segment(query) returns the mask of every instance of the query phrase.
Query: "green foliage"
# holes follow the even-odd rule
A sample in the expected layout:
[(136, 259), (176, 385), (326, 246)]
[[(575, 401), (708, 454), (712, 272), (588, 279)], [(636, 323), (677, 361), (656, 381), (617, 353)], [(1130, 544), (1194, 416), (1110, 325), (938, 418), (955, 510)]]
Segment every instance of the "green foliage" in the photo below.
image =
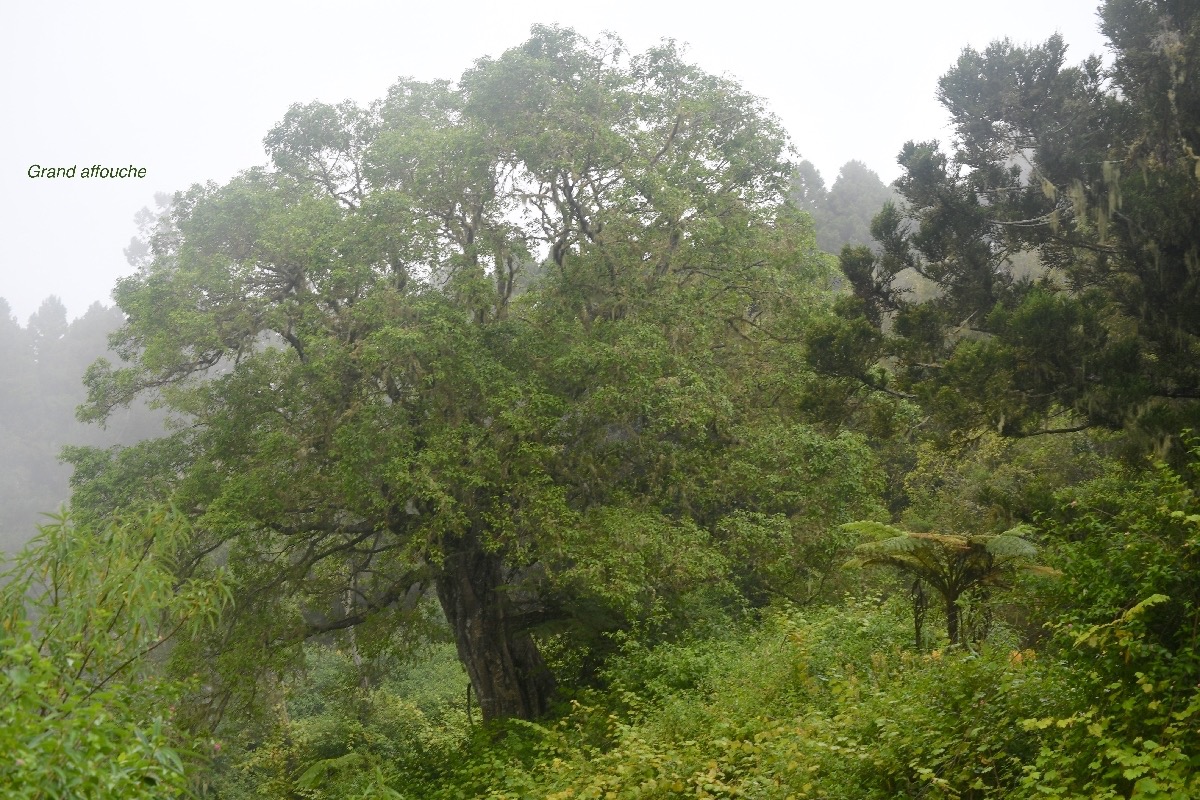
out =
[(174, 730), (172, 717), (185, 685), (164, 672), (161, 651), (174, 637), (192, 635), (213, 625), (228, 597), (219, 576), (178, 577), (175, 559), (191, 531), (179, 515), (158, 509), (115, 519), (103, 526), (80, 526), (64, 515), (41, 528), (41, 532), (0, 577), (0, 609), (4, 632), (0, 642), (0, 743), (7, 755), (0, 769), (0, 781), (23, 798), (76, 797), (114, 798), (179, 796), (187, 785), (178, 749), (191, 743), (187, 731)]
[[(435, 798), (606, 797), (774, 797), (883, 798), (914, 796), (968, 798), (1190, 796), (1196, 792), (1195, 673), (1193, 542), (1197, 535), (1197, 502), (1188, 478), (1166, 467), (1147, 474), (1114, 472), (1061, 491), (1055, 515), (1042, 518), (1037, 529), (1062, 576), (1040, 586), (1039, 607), (1059, 616), (1053, 638), (1041, 652), (1018, 649), (1018, 634), (998, 622), (976, 647), (914, 652), (905, 596), (846, 598), (835, 606), (776, 609), (760, 623), (727, 623), (664, 644), (621, 633), (602, 670), (602, 689), (575, 689), (572, 701), (539, 723), (512, 721), (467, 729), (462, 676), (447, 647), (417, 658), (393, 680), (363, 690), (352, 653), (323, 646), (308, 647), (308, 683), (293, 682), (286, 713), (267, 738), (231, 741), (214, 784), (224, 796), (341, 798), (387, 796)], [(908, 534), (878, 523), (858, 523), (853, 530), (872, 537), (864, 556), (904, 558), (932, 545), (1001, 565), (1028, 560), (1031, 546), (1024, 536)]]
[(192, 531), (185, 518), (170, 510), (152, 509), (115, 518), (102, 526), (78, 526), (65, 514), (40, 528), (40, 533), (5, 571), (1, 610), (8, 625), (31, 619), (37, 650), (79, 680), (99, 690), (114, 681), (124, 684), (130, 699), (144, 692), (147, 709), (157, 702), (158, 681), (150, 655), (176, 637), (188, 638), (214, 626), (230, 596), (221, 572), (180, 577), (176, 559), (186, 547)]
[(611, 692), (582, 694), (556, 717), (539, 724), (511, 721), (479, 740), (433, 784), (394, 783), (402, 793), (431, 798), (610, 797), (651, 798), (890, 798), (901, 796), (988, 798), (1037, 796), (1024, 785), (1043, 747), (1050, 745), (1064, 728), (1040, 724), (1047, 714), (1067, 716), (1085, 697), (1073, 687), (1076, 676), (1059, 665), (997, 642), (976, 655), (963, 651), (917, 655), (905, 649), (908, 627), (903, 602), (847, 598), (842, 607), (780, 612), (756, 628), (729, 630), (707, 639), (648, 647), (632, 641), (610, 665)]
[(1069, 714), (1042, 716), (1027, 723), (1057, 733), (1043, 748), (1022, 785), (1046, 796), (1149, 797), (1191, 797), (1200, 789), (1195, 767), (1200, 745), (1193, 719), (1200, 707), (1197, 627), (1200, 620), (1196, 550), (1200, 540), (1200, 505), (1194, 488), (1197, 451), (1191, 450), (1191, 473), (1183, 473), (1161, 464), (1149, 472), (1116, 471), (1062, 493), (1058, 511), (1039, 525), (1051, 541), (1050, 560), (1061, 565), (1063, 576), (1050, 587), (1058, 614), (1053, 629), (1060, 652), (1073, 665), (1082, 699)]
[(746, 552), (743, 511), (787, 520), (789, 540), (810, 546), (834, 524), (874, 512), (874, 460), (864, 440), (839, 429), (847, 404), (824, 394), (805, 365), (808, 327), (831, 297), (832, 265), (814, 247), (810, 223), (787, 202), (788, 151), (781, 125), (741, 86), (688, 65), (673, 43), (631, 56), (613, 36), (591, 42), (569, 29), (538, 26), (524, 44), (476, 63), (457, 83), (401, 81), (377, 104), (295, 105), (266, 138), (273, 166), (179, 194), (151, 237), (150, 257), (115, 292), (128, 321), (115, 337), (128, 367), (99, 362), (89, 371), (86, 417), (101, 420), (136, 396), (153, 396), (190, 421), (170, 440), (117, 452), (74, 451), (78, 505), (93, 514), (143, 498), (169, 499), (196, 516), (198, 562), (227, 561), (238, 601), (217, 636), (190, 645), (198, 670), (215, 689), (209, 708), (247, 714), (299, 660), (303, 637), (360, 625), (362, 648), (407, 624), (413, 593), (436, 592), (486, 717), (544, 713), (553, 685), (531, 631), (548, 626), (619, 628), (741, 602), (736, 592), (794, 591), (781, 572), (800, 571), (803, 548), (769, 578), (770, 553), (733, 569), (730, 558)]
[(904, 476), (905, 494), (910, 504), (903, 514), (906, 526), (914, 530), (945, 529), (976, 533), (998, 532), (1022, 524), (1031, 524), (1040, 516), (1051, 513), (1058, 503), (1054, 494), (1117, 468), (1114, 455), (1122, 449), (1121, 437), (1099, 437), (1093, 431), (1013, 440), (988, 431), (954, 447), (945, 441), (929, 440), (916, 446), (915, 464)]
[[(901, 390), (914, 394), (943, 426), (955, 430), (993, 429), (1009, 437), (1094, 425), (1137, 432), (1143, 451), (1195, 424), (1200, 376), (1196, 368), (1200, 317), (1196, 315), (1200, 179), (1195, 91), (1200, 36), (1195, 6), (1184, 3), (1106, 0), (1099, 13), (1114, 56), (1110, 67), (1095, 55), (1071, 67), (1060, 35), (1028, 48), (1001, 40), (980, 51), (967, 48), (939, 83), (939, 98), (952, 116), (956, 136), (950, 153), (934, 142), (908, 142), (897, 157), (904, 173), (895, 185), (908, 204), (904, 214), (892, 207), (877, 217), (872, 230), (884, 249), (875, 259), (842, 259), (870, 322), (882, 328), (885, 310), (892, 318), (885, 354), (894, 357)], [(937, 288), (920, 299), (906, 297), (903, 275), (914, 271)]]
[(124, 699), (122, 687), (101, 690), (75, 673), (73, 659), (61, 664), (41, 653), (27, 625), (7, 622), (0, 636), (0, 746), (5, 754), (0, 763), (0, 785), (5, 786), (5, 796), (18, 800), (46, 800), (64, 797), (85, 797), (100, 800), (118, 800), (183, 796), (187, 785), (183, 766), (160, 717), (143, 721)]
[[(310, 643), (305, 649), (304, 673), (287, 679), (285, 691), (286, 701), (274, 726), (262, 740), (248, 730), (230, 730), (226, 747), (209, 775), (210, 790), (219, 797), (322, 798), (345, 800), (361, 797), (426, 796), (414, 787), (429, 786), (459, 758), (469, 736), (464, 688), (468, 681), (450, 645), (437, 645), (391, 665), (386, 680), (364, 689), (352, 653), (329, 646)], [(412, 794), (398, 794), (394, 787), (403, 785)]]
[(1200, 742), (1193, 719), (1200, 710), (1200, 695), (1195, 686), (1176, 682), (1195, 676), (1195, 669), (1174, 667), (1146, 631), (1142, 619), (1149, 609), (1170, 600), (1164, 595), (1150, 595), (1109, 623), (1090, 626), (1079, 634), (1067, 627), (1082, 660), (1094, 660), (1093, 669), (1078, 669), (1079, 686), (1087, 700), (1078, 704), (1071, 714), (1041, 716), (1023, 721), (1024, 728), (1053, 731), (1022, 778), (1022, 787), (1044, 797), (1151, 797), (1188, 798), (1200, 791), (1200, 777), (1195, 768)]
[(708, 533), (689, 521), (677, 521), (661, 515), (598, 507), (587, 512), (580, 526), (564, 534), (564, 552), (569, 554), (569, 562), (558, 569), (553, 580), (575, 596), (590, 598), (596, 603), (612, 610), (614, 623), (636, 619), (641, 626), (660, 628), (679, 607), (678, 602), (687, 594), (704, 591), (731, 602), (733, 593), (727, 577), (730, 566), (714, 546)]
[(1064, 579), (1056, 596), (1066, 623), (1078, 627), (1107, 624), (1150, 596), (1161, 595), (1169, 599), (1146, 612), (1146, 634), (1155, 647), (1178, 656), (1171, 659), (1180, 669), (1195, 670), (1192, 627), (1200, 604), (1196, 580), (1197, 566), (1195, 548), (1200, 529), (1200, 503), (1195, 490), (1197, 451), (1192, 449), (1188, 474), (1162, 464), (1141, 474), (1130, 469), (1119, 470), (1062, 493), (1057, 512), (1039, 524), (1053, 544), (1050, 555), (1061, 564)]
[[(1135, 732), (1147, 703), (1164, 702), (1169, 687), (1139, 677), (1125, 689), (1093, 687), (1088, 667), (1016, 649), (1000, 635), (976, 653), (960, 650), (917, 655), (905, 648), (908, 632), (903, 603), (868, 598), (833, 608), (782, 614), (756, 630), (730, 631), (715, 638), (648, 648), (633, 644), (611, 666), (613, 694), (581, 696), (560, 716), (539, 725), (510, 723), (429, 785), (394, 784), (401, 791), (432, 798), (617, 797), (891, 798), (901, 796), (980, 798), (1165, 796), (1186, 797), (1194, 791), (1193, 703), (1161, 714), (1166, 723), (1152, 736)], [(1116, 633), (1139, 617), (1140, 609), (1108, 629)], [(1114, 701), (1102, 719), (1094, 704)]]

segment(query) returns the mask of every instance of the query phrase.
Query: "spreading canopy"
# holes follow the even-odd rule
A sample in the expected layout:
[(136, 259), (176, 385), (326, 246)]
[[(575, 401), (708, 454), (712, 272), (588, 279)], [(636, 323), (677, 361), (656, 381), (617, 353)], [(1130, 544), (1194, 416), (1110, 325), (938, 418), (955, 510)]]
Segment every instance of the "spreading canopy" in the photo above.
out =
[(168, 439), (112, 455), (77, 453), (76, 496), (100, 510), (160, 492), (194, 513), (203, 536), (194, 557), (226, 560), (241, 594), (222, 644), (207, 655), (217, 672), (283, 668), (298, 636), (360, 626), (386, 636), (411, 613), (423, 587), (435, 589), (485, 716), (540, 714), (554, 685), (529, 630), (552, 615), (570, 614), (571, 597), (590, 591), (622, 609), (635, 602), (611, 581), (637, 549), (663, 554), (646, 574), (649, 602), (729, 571), (715, 535), (724, 516), (744, 509), (814, 526), (801, 512), (809, 501), (839, 520), (869, 501), (871, 455), (855, 437), (829, 438), (799, 418), (805, 322), (819, 311), (829, 278), (805, 219), (787, 204), (788, 150), (778, 122), (736, 84), (688, 66), (670, 43), (630, 58), (614, 38), (590, 43), (569, 30), (538, 27), (525, 45), (477, 63), (457, 84), (402, 81), (379, 104), (295, 105), (265, 139), (274, 166), (181, 194), (152, 240), (153, 261), (115, 292), (129, 320), (120, 335), (126, 370), (100, 363), (89, 372), (90, 416), (99, 417), (139, 393), (155, 393), (182, 417), (182, 427)]

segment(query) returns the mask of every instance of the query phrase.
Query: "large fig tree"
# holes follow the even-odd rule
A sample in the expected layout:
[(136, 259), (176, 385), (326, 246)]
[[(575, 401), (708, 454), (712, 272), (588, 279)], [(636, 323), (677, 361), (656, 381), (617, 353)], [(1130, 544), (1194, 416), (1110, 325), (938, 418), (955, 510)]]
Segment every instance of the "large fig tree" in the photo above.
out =
[(76, 502), (100, 510), (158, 493), (193, 513), (202, 536), (193, 559), (222, 559), (241, 590), (222, 639), (195, 647), (217, 672), (282, 669), (291, 644), (306, 635), (399, 626), (421, 595), (436, 594), (485, 718), (544, 713), (554, 684), (530, 629), (551, 616), (570, 612), (563, 597), (613, 575), (596, 558), (657, 553), (640, 590), (653, 596), (731, 570), (714, 540), (724, 516), (739, 510), (791, 518), (810, 506), (843, 521), (869, 496), (869, 454), (855, 437), (831, 438), (801, 423), (803, 329), (828, 281), (806, 222), (785, 203), (790, 164), (779, 124), (736, 84), (690, 67), (669, 44), (630, 58), (614, 38), (590, 43), (569, 30), (538, 27), (525, 45), (477, 63), (457, 84), (401, 81), (378, 104), (295, 105), (265, 139), (273, 166), (181, 193), (153, 239), (153, 261), (115, 292), (129, 320), (119, 336), (128, 369), (92, 368), (88, 414), (98, 418), (142, 392), (156, 395), (180, 415), (182, 427), (167, 439), (120, 453), (77, 453)]

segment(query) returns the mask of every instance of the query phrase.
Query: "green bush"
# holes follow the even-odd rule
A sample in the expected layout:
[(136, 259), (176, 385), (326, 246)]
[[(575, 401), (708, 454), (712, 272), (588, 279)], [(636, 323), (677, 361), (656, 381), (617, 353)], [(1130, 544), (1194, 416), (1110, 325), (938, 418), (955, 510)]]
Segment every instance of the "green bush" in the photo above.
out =
[(1200, 501), (1195, 488), (1200, 455), (1196, 449), (1182, 472), (1162, 464), (1143, 472), (1127, 470), (1112, 473), (1061, 495), (1057, 512), (1040, 523), (1064, 577), (1051, 588), (1057, 612), (1052, 649), (1069, 664), (1083, 699), (1067, 714), (1042, 716), (1034, 723), (1052, 733), (1022, 784), (1032, 797), (1151, 797), (1188, 798), (1200, 795), (1200, 736), (1195, 721), (1200, 705)]
[(14, 800), (51, 800), (55, 798), (87, 798), (91, 800), (122, 800), (181, 796), (187, 784), (179, 755), (172, 748), (161, 717), (139, 720), (120, 697), (120, 688), (98, 691), (39, 652), (25, 626), (0, 632), (0, 754), (0, 781), (5, 797)]
[(226, 599), (219, 576), (178, 580), (172, 572), (172, 558), (190, 531), (183, 518), (163, 509), (153, 509), (82, 527), (65, 514), (44, 527), (0, 576), (0, 785), (11, 798), (161, 798), (181, 795), (187, 785), (181, 755), (194, 738), (174, 725), (171, 716), (185, 686), (162, 675), (160, 653), (176, 632), (196, 630), (215, 621)]
[[(365, 690), (359, 683), (360, 671), (349, 652), (330, 645), (311, 643), (305, 647), (305, 671), (285, 683), (286, 702), (264, 739), (254, 727), (230, 731), (229, 748), (210, 775), (212, 793), (221, 798), (266, 798), (322, 800), (403, 796), (426, 797), (426, 787), (439, 778), (460, 755), (469, 733), (463, 691), (467, 680), (450, 644), (437, 644), (413, 655), (410, 662), (389, 664), (389, 678)], [(406, 794), (398, 794), (398, 787), (405, 787)]]

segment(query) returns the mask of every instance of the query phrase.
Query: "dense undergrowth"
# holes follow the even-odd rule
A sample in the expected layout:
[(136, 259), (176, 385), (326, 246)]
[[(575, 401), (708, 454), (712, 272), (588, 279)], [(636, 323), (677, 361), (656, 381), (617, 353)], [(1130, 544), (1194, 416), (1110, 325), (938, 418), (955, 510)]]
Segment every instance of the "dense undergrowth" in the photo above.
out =
[(467, 711), (464, 675), (448, 644), (429, 647), (389, 679), (364, 689), (350, 653), (319, 645), (308, 648), (306, 676), (279, 709), (268, 737), (231, 737), (226, 750), (210, 767), (210, 795), (226, 798), (600, 798), (1193, 797), (1200, 791), (1196, 641), (1196, 546), (1200, 539), (1200, 505), (1184, 476), (1163, 467), (1146, 474), (1114, 473), (1058, 493), (1056, 513), (1043, 516), (1036, 534), (1061, 576), (1022, 578), (1008, 595), (1008, 607), (1025, 611), (994, 622), (987, 638), (967, 646), (947, 646), (944, 636), (915, 647), (907, 585), (880, 577), (824, 604), (801, 607), (786, 604), (732, 616), (715, 609), (704, 634), (655, 643), (635, 632), (615, 635), (603, 667), (589, 687), (564, 690), (552, 716), (541, 720), (483, 724)]
[[(13, 720), (0, 737), (14, 754), (3, 774), (44, 798), (65, 787), (92, 786), (93, 796), (164, 796), (181, 792), (184, 763), (194, 793), (204, 797), (345, 800), (352, 798), (595, 798), (1194, 797), (1200, 790), (1198, 615), (1200, 514), (1193, 473), (1164, 467), (1137, 471), (1112, 466), (1098, 477), (1056, 492), (1030, 532), (1058, 576), (1027, 575), (990, 601), (998, 611), (985, 638), (950, 647), (931, 608), (925, 641), (915, 643), (908, 582), (870, 571), (835, 583), (843, 594), (805, 605), (783, 602), (751, 611), (722, 605), (718, 594), (687, 610), (690, 623), (664, 636), (664, 628), (622, 630), (593, 646), (591, 671), (581, 671), (579, 646), (547, 646), (564, 681), (554, 710), (547, 718), (486, 723), (468, 703), (466, 677), (450, 643), (433, 643), (366, 663), (343, 638), (306, 645), (302, 668), (281, 678), (261, 718), (227, 720), (212, 739), (186, 734), (162, 711), (179, 693), (171, 685), (114, 680), (101, 691), (90, 690), (79, 654), (96, 651), (119, 677), (125, 655), (159, 641), (147, 615), (115, 639), (107, 604), (117, 584), (146, 587), (137, 603), (154, 604), (153, 560), (111, 557), (106, 572), (40, 573), (58, 582), (61, 598), (42, 597), (38, 618), (83, 621), (71, 647), (39, 656), (9, 586), (5, 664), (0, 687)], [(18, 567), (53, 568), (53, 547), (105, 548), (103, 543), (65, 537), (61, 526), (50, 527)], [(128, 533), (122, 554), (136, 554), (150, 529), (146, 520), (106, 531), (114, 547)], [(61, 747), (74, 741), (96, 745), (82, 763)], [(150, 676), (170, 663), (148, 660), (137, 669)]]
[[(184, 691), (203, 699), (204, 689), (176, 671), (188, 648), (155, 652), (172, 625), (202, 625), (220, 609), (220, 575), (200, 579), (172, 602), (162, 567), (172, 537), (187, 535), (178, 517), (138, 517), (89, 534), (65, 520), (49, 528), (8, 575), (1, 693), (8, 716), (0, 740), (13, 756), (0, 773), (35, 799), (85, 789), (89, 796), (251, 798), (346, 800), (353, 798), (874, 798), (1195, 797), (1200, 791), (1200, 641), (1200, 511), (1194, 453), (1189, 464), (1135, 469), (1110, 463), (1091, 478), (1050, 492), (1025, 532), (1053, 572), (1015, 574), (978, 601), (991, 611), (987, 634), (949, 645), (936, 605), (930, 608), (921, 642), (914, 640), (910, 579), (884, 571), (844, 572), (827, 582), (837, 590), (805, 605), (783, 600), (753, 609), (728, 603), (728, 593), (699, 591), (673, 626), (669, 617), (613, 631), (589, 642), (571, 641), (569, 632), (542, 634), (561, 685), (551, 714), (536, 721), (483, 722), (452, 644), (439, 640), (365, 655), (348, 636), (312, 640), (291, 672), (278, 674), (257, 717), (230, 716), (208, 734), (188, 727)], [(64, 647), (37, 648), (48, 624), (72, 632)], [(1010, 495), (1041, 487), (1019, 480)], [(34, 583), (55, 591), (31, 596)], [(100, 562), (105, 569), (64, 568)]]

